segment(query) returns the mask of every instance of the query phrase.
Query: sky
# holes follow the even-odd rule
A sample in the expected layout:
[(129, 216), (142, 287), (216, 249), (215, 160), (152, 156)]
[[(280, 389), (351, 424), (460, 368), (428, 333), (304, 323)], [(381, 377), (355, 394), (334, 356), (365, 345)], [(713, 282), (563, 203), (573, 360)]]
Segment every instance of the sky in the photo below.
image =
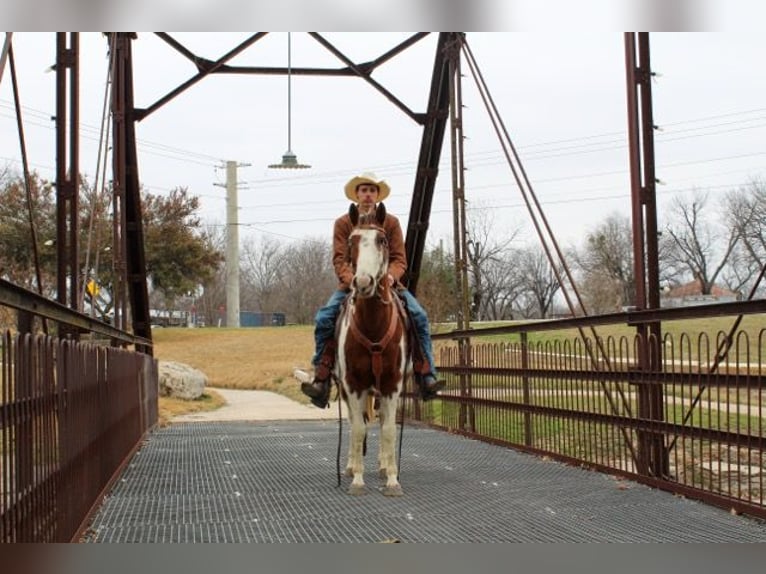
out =
[[(226, 224), (225, 161), (237, 161), (240, 241), (269, 238), (284, 242), (312, 239), (330, 240), (333, 220), (349, 207), (342, 190), (348, 178), (370, 170), (391, 184), (392, 193), (385, 205), (407, 226), (422, 128), (360, 78), (310, 77), (293, 74), (290, 81), (290, 147), (310, 169), (289, 172), (269, 169), (288, 148), (288, 79), (284, 76), (218, 75), (207, 77), (137, 124), (140, 178), (146, 191), (161, 195), (180, 185), (201, 198), (201, 218), (218, 229)], [(579, 244), (610, 213), (630, 214), (624, 34), (573, 27), (565, 30), (518, 32), (467, 32), (467, 40), (557, 240), (566, 246)], [(766, 38), (758, 31), (651, 32), (651, 66), (656, 75), (652, 87), (660, 221), (670, 201), (695, 189), (709, 192), (713, 201), (753, 178), (766, 178), (766, 82), (761, 60), (766, 50)], [(532, 226), (468, 68), (463, 64), (465, 179), (469, 217), (484, 217), (499, 241), (520, 229), (516, 243), (536, 243)], [(55, 168), (54, 136), (55, 74), (45, 71), (56, 61), (54, 32), (17, 32), (13, 43), (30, 168), (51, 179)], [(99, 33), (81, 33), (81, 170), (94, 179), (108, 60), (106, 39)], [(190, 62), (148, 31), (133, 42), (135, 100), (138, 107), (148, 106), (197, 72)], [(432, 34), (378, 69), (372, 77), (416, 112), (425, 112), (437, 35)], [(433, 201), (427, 244), (451, 243), (453, 222), (448, 131)], [(323, 35), (356, 63), (377, 57), (408, 37), (410, 33), (340, 32)], [(20, 153), (8, 67), (0, 82), (0, 164), (19, 168)], [(172, 35), (198, 55), (216, 60), (250, 34), (238, 32), (185, 32)], [(288, 33), (272, 33), (229, 62), (233, 65), (287, 66)], [(292, 32), (290, 54), (292, 67), (339, 67), (344, 65), (304, 32)]]

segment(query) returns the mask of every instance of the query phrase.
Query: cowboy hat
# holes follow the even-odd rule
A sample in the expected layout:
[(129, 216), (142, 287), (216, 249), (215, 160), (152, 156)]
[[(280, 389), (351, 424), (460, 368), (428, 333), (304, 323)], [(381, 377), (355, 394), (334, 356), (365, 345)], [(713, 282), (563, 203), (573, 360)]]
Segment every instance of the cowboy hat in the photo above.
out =
[(359, 185), (365, 183), (376, 185), (379, 190), (377, 202), (380, 202), (387, 198), (390, 193), (390, 186), (383, 180), (378, 180), (374, 174), (370, 173), (365, 173), (354, 177), (344, 186), (346, 197), (354, 202), (358, 201), (356, 190)]

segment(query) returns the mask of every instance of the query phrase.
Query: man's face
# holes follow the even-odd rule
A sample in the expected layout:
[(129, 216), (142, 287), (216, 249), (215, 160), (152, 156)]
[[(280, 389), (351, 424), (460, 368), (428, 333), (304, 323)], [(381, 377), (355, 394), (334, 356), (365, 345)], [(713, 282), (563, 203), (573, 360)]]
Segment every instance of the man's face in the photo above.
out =
[(364, 212), (368, 212), (374, 209), (379, 193), (379, 189), (377, 185), (368, 183), (363, 183), (357, 186), (356, 191), (360, 211)]

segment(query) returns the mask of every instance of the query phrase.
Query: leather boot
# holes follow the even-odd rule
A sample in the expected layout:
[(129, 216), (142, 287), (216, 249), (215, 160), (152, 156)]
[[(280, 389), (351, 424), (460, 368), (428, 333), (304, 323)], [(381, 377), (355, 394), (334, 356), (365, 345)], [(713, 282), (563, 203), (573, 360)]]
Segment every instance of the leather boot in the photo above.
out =
[(335, 356), (335, 346), (333, 341), (326, 344), (326, 345), (319, 362), (315, 369), (314, 378), (312, 382), (305, 382), (301, 384), (301, 391), (311, 399), (311, 403), (320, 408), (325, 408), (329, 406), (329, 401), (331, 386), (331, 374)]
[(425, 402), (429, 401), (436, 397), (439, 391), (443, 389), (445, 385), (445, 381), (436, 379), (435, 375), (429, 373), (429, 374), (415, 377), (419, 388), (421, 400)]
[(301, 384), (301, 391), (311, 399), (311, 403), (320, 408), (325, 408), (328, 406), (330, 393), (330, 372), (326, 365), (319, 364), (316, 369), (314, 378), (312, 382), (305, 382)]

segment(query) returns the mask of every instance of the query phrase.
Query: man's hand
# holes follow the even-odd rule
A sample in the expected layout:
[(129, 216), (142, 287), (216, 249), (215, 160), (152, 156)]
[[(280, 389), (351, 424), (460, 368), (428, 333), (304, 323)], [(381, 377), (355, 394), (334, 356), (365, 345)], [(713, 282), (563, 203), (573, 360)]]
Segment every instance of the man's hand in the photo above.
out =
[(389, 273), (387, 276), (389, 286), (393, 286), (395, 282), (395, 280), (393, 276)]

